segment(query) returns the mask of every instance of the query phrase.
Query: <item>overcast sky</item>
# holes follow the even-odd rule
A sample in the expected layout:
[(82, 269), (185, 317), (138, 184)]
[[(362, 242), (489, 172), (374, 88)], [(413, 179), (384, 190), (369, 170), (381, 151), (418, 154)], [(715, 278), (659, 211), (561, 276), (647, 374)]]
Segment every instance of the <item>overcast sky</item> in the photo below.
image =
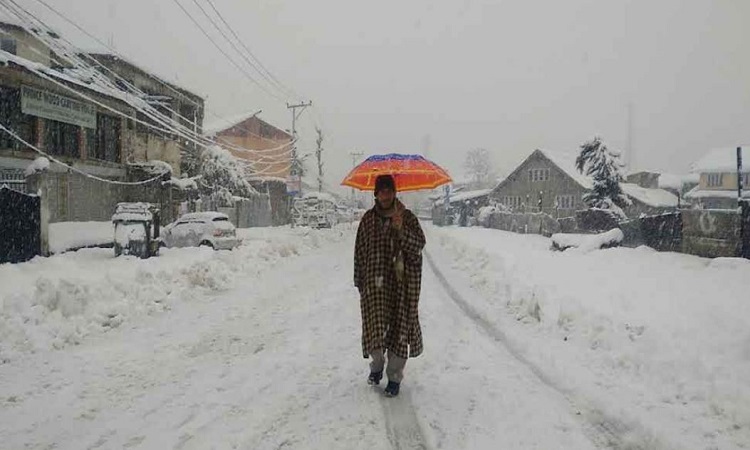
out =
[[(608, 0), (381, 1), (331, 0), (212, 0), (260, 61), (280, 80), (301, 96), (288, 101), (312, 100), (316, 108), (304, 112), (301, 125), (303, 151), (313, 151), (315, 122), (324, 128), (328, 182), (336, 186), (352, 165), (348, 152), (421, 152), (428, 141), (430, 158), (445, 166), (458, 179), (464, 178), (462, 163), (467, 149), (487, 147), (502, 173), (538, 147), (574, 153), (581, 142), (599, 133), (610, 145), (624, 151), (628, 138), (628, 104), (632, 105), (632, 139), (634, 168), (681, 172), (711, 147), (750, 143), (750, 60), (748, 56), (750, 0)], [(258, 89), (218, 52), (173, 0), (47, 0), (50, 4), (136, 62), (206, 97), (209, 111), (222, 116), (262, 109), (260, 117), (282, 128), (290, 128), (291, 116), (283, 102)], [(84, 48), (98, 47), (55, 17), (36, 0), (20, 0), (23, 5)], [(207, 0), (178, 0), (209, 30), (213, 31), (193, 1), (210, 10)], [(245, 63), (216, 32), (210, 33), (239, 64)]]

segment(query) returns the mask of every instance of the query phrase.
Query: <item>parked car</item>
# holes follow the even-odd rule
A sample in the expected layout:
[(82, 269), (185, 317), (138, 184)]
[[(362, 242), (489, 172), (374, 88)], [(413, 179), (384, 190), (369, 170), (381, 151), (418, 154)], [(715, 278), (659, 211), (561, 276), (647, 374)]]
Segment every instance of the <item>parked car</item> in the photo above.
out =
[(176, 221), (166, 226), (162, 231), (162, 241), (167, 248), (178, 247), (207, 246), (217, 250), (224, 249), (233, 249), (239, 245), (239, 240), (236, 236), (236, 230), (226, 214), (215, 212), (186, 213)]
[(147, 203), (124, 203), (117, 203), (112, 219), (114, 227), (114, 252), (116, 257), (122, 254), (146, 258), (157, 255), (160, 244), (159, 210), (155, 205)]
[(301, 197), (294, 200), (292, 211), (292, 220), (296, 226), (308, 226), (314, 228), (330, 228), (337, 224), (337, 218), (336, 203), (334, 197), (327, 193), (311, 192)]

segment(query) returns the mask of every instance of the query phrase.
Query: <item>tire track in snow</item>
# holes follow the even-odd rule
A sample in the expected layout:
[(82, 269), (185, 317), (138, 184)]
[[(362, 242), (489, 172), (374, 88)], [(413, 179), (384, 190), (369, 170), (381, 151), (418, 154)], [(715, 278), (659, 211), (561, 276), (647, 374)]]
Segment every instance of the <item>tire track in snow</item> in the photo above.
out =
[(423, 254), (430, 268), (442, 287), (453, 301), (469, 319), (473, 321), (485, 334), (501, 345), (517, 360), (525, 366), (545, 385), (561, 394), (565, 398), (576, 413), (584, 419), (583, 431), (592, 443), (599, 448), (622, 450), (643, 450), (663, 447), (644, 433), (639, 433), (638, 426), (628, 424), (624, 421), (609, 415), (597, 408), (587, 405), (580, 399), (576, 399), (573, 393), (556, 383), (539, 368), (525, 357), (508, 339), (503, 331), (485, 318), (464, 299), (459, 292), (454, 289), (437, 266), (432, 256), (425, 250)]
[(410, 395), (408, 391), (395, 398), (382, 398), (382, 403), (386, 426), (387, 436), (393, 450), (426, 450), (429, 448), (426, 444)]

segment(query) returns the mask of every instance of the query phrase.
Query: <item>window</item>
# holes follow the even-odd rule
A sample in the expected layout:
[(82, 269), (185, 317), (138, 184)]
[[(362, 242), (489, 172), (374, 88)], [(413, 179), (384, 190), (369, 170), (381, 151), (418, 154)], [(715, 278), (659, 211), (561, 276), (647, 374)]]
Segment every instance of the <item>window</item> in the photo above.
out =
[(535, 182), (548, 181), (550, 178), (550, 168), (543, 168), (541, 169), (531, 169), (527, 172), (529, 172), (529, 179), (531, 182)]
[(520, 208), (522, 204), (522, 201), (520, 196), (505, 196), (500, 198), (500, 203), (509, 208), (514, 209)]
[(103, 114), (97, 114), (97, 126), (96, 130), (87, 130), (88, 158), (114, 162), (120, 162), (120, 154), (121, 120), (116, 117)]
[(707, 186), (711, 187), (715, 187), (722, 186), (723, 176), (723, 174), (719, 173), (709, 173), (707, 176)]
[(80, 144), (79, 139), (80, 127), (76, 125), (50, 120), (46, 120), (45, 126), (44, 143), (45, 150), (52, 155), (66, 156), (76, 158), (80, 158)]
[[(13, 131), (26, 141), (33, 144), (36, 140), (36, 118), (22, 113), (21, 110), (20, 89), (0, 86), (0, 122)], [(4, 132), (0, 132), (0, 148), (7, 149), (18, 149), (26, 147), (15, 138)]]
[(575, 209), (575, 195), (557, 195), (556, 198), (556, 208), (561, 209)]
[(16, 56), (17, 52), (17, 43), (15, 38), (11, 37), (2, 37), (0, 40), (0, 49)]

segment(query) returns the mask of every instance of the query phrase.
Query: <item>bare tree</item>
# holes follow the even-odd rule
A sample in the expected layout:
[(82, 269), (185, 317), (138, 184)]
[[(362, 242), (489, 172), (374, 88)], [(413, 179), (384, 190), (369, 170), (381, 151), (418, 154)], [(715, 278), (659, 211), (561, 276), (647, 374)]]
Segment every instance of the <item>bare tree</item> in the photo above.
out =
[(476, 189), (490, 187), (494, 170), (488, 150), (483, 148), (475, 148), (467, 152), (464, 164), (465, 173), (471, 181), (471, 186)]

